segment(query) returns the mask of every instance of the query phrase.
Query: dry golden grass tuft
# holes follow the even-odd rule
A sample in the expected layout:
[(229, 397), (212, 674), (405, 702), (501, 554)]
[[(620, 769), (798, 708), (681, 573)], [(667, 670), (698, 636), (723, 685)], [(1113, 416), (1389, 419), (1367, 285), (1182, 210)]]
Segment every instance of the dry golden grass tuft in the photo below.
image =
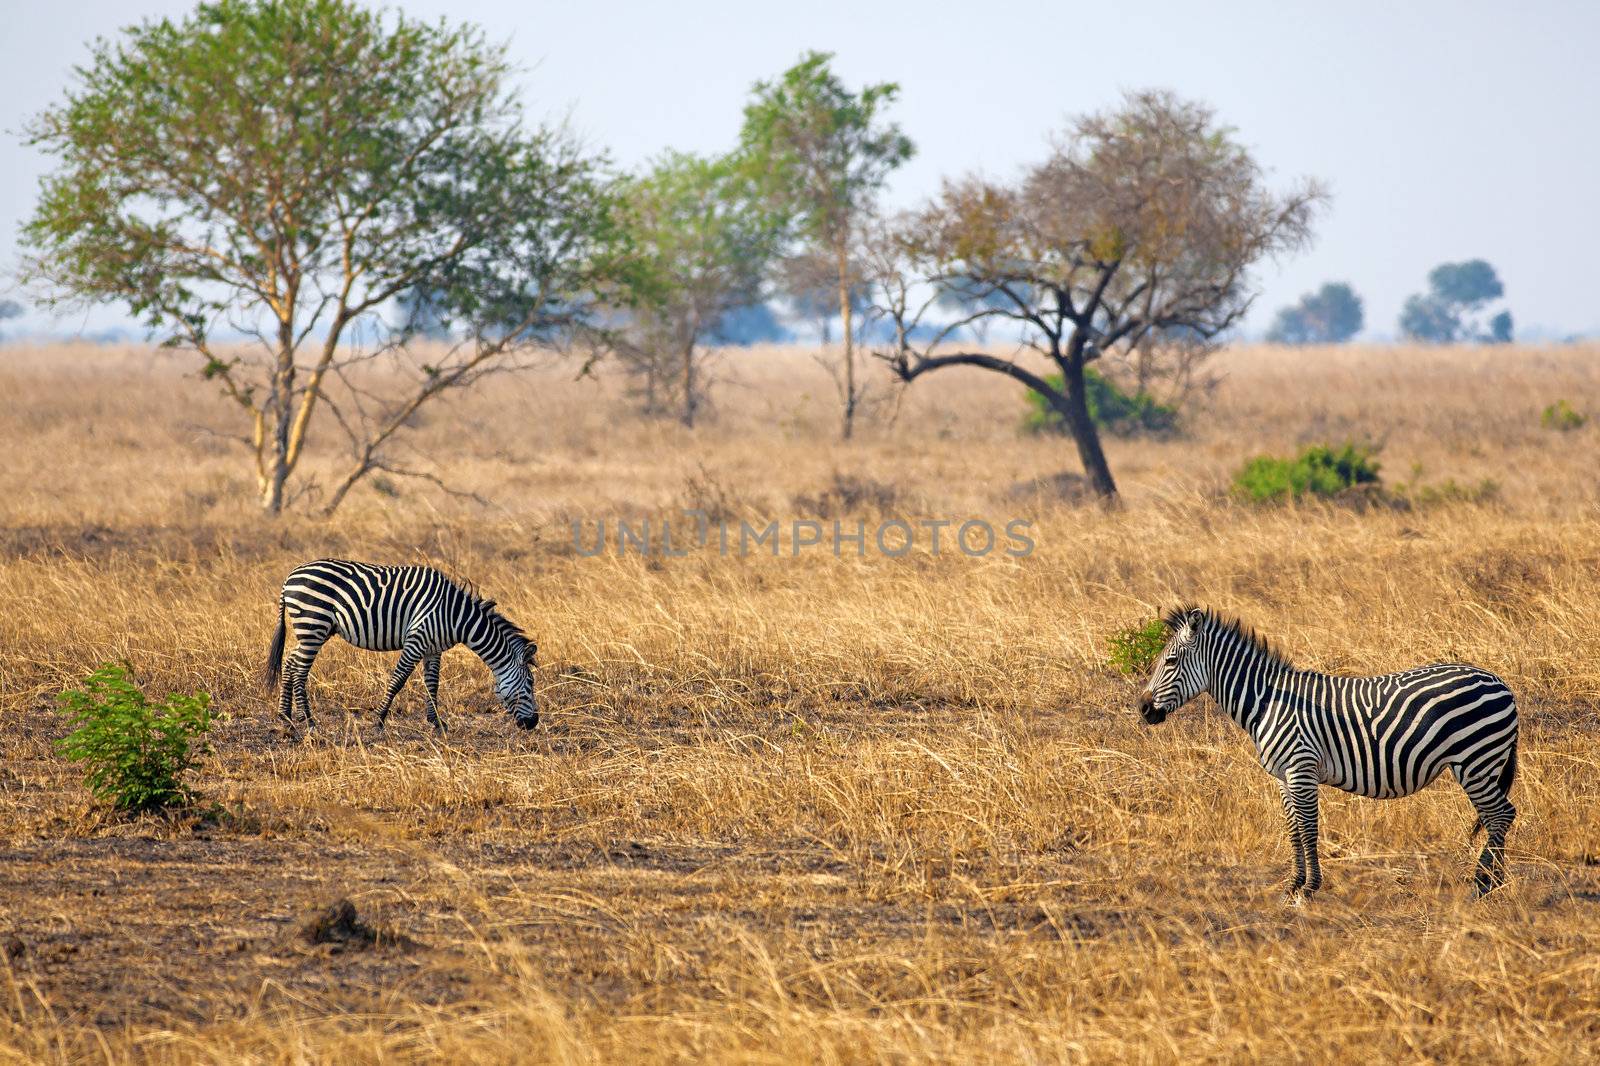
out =
[[(729, 352), (715, 420), (694, 433), (632, 418), (617, 382), (552, 373), (502, 380), (421, 420), (413, 443), (452, 483), (493, 501), (487, 508), (408, 481), (367, 486), (335, 520), (257, 518), (226, 407), (167, 354), (61, 347), (1, 350), (0, 467), (0, 712), (0, 1059), (31, 1061), (1047, 1062), (1204, 1060), (1578, 1062), (1600, 1045), (1600, 429), (1542, 431), (1538, 411), (1558, 399), (1600, 412), (1600, 353), (1592, 348), (1238, 350), (1224, 356), (1223, 381), (1179, 440), (1110, 442), (1127, 505), (1110, 513), (1063, 498), (1055, 475), (1075, 467), (1067, 444), (1017, 436), (1021, 396), (983, 373), (930, 378), (855, 445), (834, 443), (830, 383), (801, 352)], [(1381, 803), (1324, 793), (1325, 892), (1300, 909), (1280, 900), (1288, 859), (1274, 786), (1208, 699), (1150, 730), (1132, 712), (1133, 685), (1104, 666), (1108, 634), (1183, 598), (1241, 614), (1308, 666), (1366, 672), (1455, 657), (1499, 671), (1519, 694), (1525, 722), (1509, 887), (1481, 902), (1470, 899), (1470, 806), (1448, 780), (1410, 800)], [(540, 640), (543, 725), (524, 736), (492, 702), (485, 671), (462, 651), (445, 659), (446, 740), (431, 737), (410, 691), (383, 741), (371, 726), (390, 660), (330, 645), (312, 678), (321, 732), (289, 744), (258, 684), (279, 581), (296, 562), (322, 555), (435, 563), (470, 578)], [(62, 730), (52, 696), (100, 662), (121, 657), (153, 691), (208, 689), (226, 715), (199, 786), (221, 815), (121, 822), (95, 807), (49, 745)], [(944, 516), (1031, 520), (1031, 557), (789, 555), (585, 558), (572, 548), (571, 520), (662, 518), (688, 506), (738, 518)], [(1226, 477), (1248, 455), (1346, 438), (1379, 442), (1390, 480), (1498, 484), (1491, 498), (1415, 507), (1248, 509), (1225, 498)], [(395, 939), (370, 947), (310, 944), (295, 933), (307, 913), (343, 897)]]

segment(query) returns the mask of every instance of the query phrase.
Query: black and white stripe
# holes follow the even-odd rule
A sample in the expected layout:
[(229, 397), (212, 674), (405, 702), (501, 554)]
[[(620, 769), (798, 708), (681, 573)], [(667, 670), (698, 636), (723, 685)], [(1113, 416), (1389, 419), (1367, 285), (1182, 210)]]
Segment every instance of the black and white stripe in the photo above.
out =
[(269, 655), (267, 677), (268, 690), (276, 689), (282, 668), (287, 624), (293, 627), (296, 644), (288, 659), (280, 697), (280, 713), (293, 729), (295, 706), (309, 725), (313, 722), (305, 686), (313, 661), (324, 643), (336, 634), (360, 649), (401, 652), (377, 718), (382, 729), (394, 700), (420, 662), (427, 691), (427, 719), (438, 731), (443, 729), (436, 707), (441, 653), (460, 643), (479, 656), (494, 674), (496, 694), (522, 728), (533, 728), (539, 722), (533, 679), (537, 646), (518, 627), (497, 612), (493, 601), (481, 599), (432, 567), (390, 566), (329, 559), (307, 563), (290, 572), (280, 592), (279, 622)]
[(1517, 812), (1508, 798), (1517, 770), (1518, 716), (1514, 696), (1498, 676), (1466, 664), (1439, 664), (1373, 677), (1334, 676), (1296, 669), (1255, 634), (1202, 608), (1170, 612), (1165, 619), (1172, 634), (1140, 699), (1140, 712), (1151, 725), (1205, 691), (1254, 739), (1260, 764), (1281, 783), (1283, 803), (1295, 856), (1295, 877), (1289, 893), (1314, 892), (1322, 885), (1317, 853), (1319, 784), (1328, 784), (1367, 798), (1393, 798), (1414, 794), (1449, 768), (1473, 804), (1489, 839), (1478, 861), (1475, 884), (1480, 895), (1504, 881), (1504, 840)]

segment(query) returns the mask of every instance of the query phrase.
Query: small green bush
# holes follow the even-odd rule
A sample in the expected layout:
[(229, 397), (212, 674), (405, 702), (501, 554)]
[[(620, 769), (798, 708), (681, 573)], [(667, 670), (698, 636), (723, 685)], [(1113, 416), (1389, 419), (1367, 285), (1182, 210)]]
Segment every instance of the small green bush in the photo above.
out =
[(85, 783), (96, 797), (111, 801), (119, 811), (153, 810), (189, 802), (193, 796), (181, 778), (207, 750), (202, 739), (212, 723), (209, 694), (169, 695), (163, 705), (153, 706), (129, 676), (127, 665), (105, 664), (87, 678), (82, 689), (68, 689), (57, 700), (76, 728), (57, 742), (57, 749), (65, 758), (85, 765)]
[[(1124, 392), (1114, 383), (1091, 367), (1085, 369), (1086, 400), (1091, 418), (1097, 425), (1114, 434), (1165, 433), (1173, 431), (1177, 425), (1177, 409), (1160, 403), (1148, 394)], [(1027, 394), (1029, 408), (1022, 425), (1024, 431), (1030, 433), (1066, 433), (1065, 421), (1043, 394), (1030, 389)], [(1045, 379), (1055, 390), (1065, 389), (1064, 375), (1054, 374)]]
[(1126, 676), (1141, 676), (1149, 672), (1168, 639), (1168, 632), (1164, 622), (1159, 619), (1154, 619), (1141, 626), (1133, 626), (1114, 633), (1109, 639), (1110, 653), (1108, 664)]
[(1587, 416), (1574, 409), (1566, 400), (1562, 399), (1544, 409), (1539, 422), (1543, 428), (1564, 432), (1580, 429), (1588, 420)]
[(1340, 449), (1319, 445), (1306, 448), (1293, 458), (1259, 456), (1249, 461), (1235, 474), (1233, 482), (1235, 495), (1254, 503), (1279, 502), (1308, 495), (1330, 497), (1360, 485), (1378, 485), (1380, 465), (1373, 461), (1373, 449), (1347, 443)]

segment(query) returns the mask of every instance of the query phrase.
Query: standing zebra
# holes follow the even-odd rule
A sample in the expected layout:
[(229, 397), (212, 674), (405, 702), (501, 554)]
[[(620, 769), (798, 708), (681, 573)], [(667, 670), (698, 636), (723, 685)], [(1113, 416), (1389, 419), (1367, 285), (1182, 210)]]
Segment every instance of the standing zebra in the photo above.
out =
[(1517, 811), (1508, 798), (1517, 770), (1518, 717), (1513, 695), (1501, 679), (1471, 665), (1442, 663), (1375, 677), (1334, 676), (1296, 669), (1256, 634), (1205, 609), (1185, 608), (1164, 616), (1172, 634), (1139, 701), (1144, 720), (1153, 726), (1200, 693), (1207, 692), (1254, 740), (1260, 765), (1279, 781), (1296, 863), (1290, 896), (1315, 893), (1322, 881), (1317, 852), (1319, 783), (1371, 798), (1405, 797), (1423, 789), (1448, 767), (1466, 792), (1479, 817), (1471, 833), (1487, 828), (1488, 840), (1478, 860), (1475, 887), (1480, 896), (1504, 881), (1504, 842)]
[(427, 719), (438, 732), (444, 729), (436, 709), (441, 654), (460, 643), (479, 656), (494, 674), (496, 695), (522, 728), (531, 729), (539, 722), (533, 679), (537, 646), (517, 626), (496, 611), (494, 600), (483, 600), (431, 567), (389, 566), (339, 560), (319, 560), (297, 567), (286, 579), (281, 589), (279, 620), (269, 654), (266, 677), (269, 692), (277, 688), (284, 655), (286, 623), (293, 626), (296, 641), (282, 685), (279, 712), (293, 730), (292, 700), (309, 726), (313, 723), (305, 686), (313, 662), (322, 645), (336, 633), (358, 648), (401, 652), (378, 716), (378, 728), (383, 728), (393, 702), (420, 661), (427, 692)]

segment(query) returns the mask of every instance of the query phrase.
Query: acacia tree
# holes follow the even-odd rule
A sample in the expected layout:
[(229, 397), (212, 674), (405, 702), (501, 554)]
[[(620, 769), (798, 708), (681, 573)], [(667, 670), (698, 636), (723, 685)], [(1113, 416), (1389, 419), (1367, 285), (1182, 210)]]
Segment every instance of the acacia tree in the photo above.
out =
[(853, 94), (830, 69), (831, 54), (810, 52), (774, 82), (758, 82), (745, 116), (741, 142), (755, 174), (788, 217), (796, 236), (815, 254), (825, 255), (831, 264), (844, 350), (835, 378), (841, 401), (843, 438), (851, 438), (863, 391), (857, 381), (852, 293), (860, 281), (852, 269), (852, 248), (888, 175), (914, 155), (914, 145), (897, 124), (884, 121), (881, 114), (898, 94), (898, 86), (892, 83), (872, 84)]
[(1513, 321), (1510, 311), (1502, 310), (1484, 323), (1479, 316), (1486, 306), (1504, 296), (1504, 286), (1491, 264), (1481, 259), (1437, 265), (1428, 275), (1429, 293), (1410, 296), (1402, 309), (1399, 324), (1402, 335), (1408, 339), (1432, 343), (1454, 343), (1460, 341), (1506, 343), (1512, 339)]
[(675, 382), (675, 397), (683, 425), (692, 428), (704, 401), (705, 385), (700, 369), (706, 339), (716, 332), (732, 312), (760, 302), (765, 275), (781, 235), (780, 223), (750, 183), (748, 167), (734, 157), (711, 159), (675, 152), (662, 157), (649, 172), (625, 185), (626, 222), (630, 251), (629, 285), (633, 304), (627, 324), (610, 332), (610, 343), (628, 366), (645, 379), (647, 410), (660, 407), (666, 381)]
[(1325, 283), (1316, 293), (1305, 293), (1296, 305), (1280, 309), (1266, 337), (1269, 342), (1294, 345), (1343, 343), (1362, 329), (1364, 322), (1363, 304), (1360, 298), (1347, 283)]
[[(1109, 500), (1117, 491), (1086, 401), (1085, 368), (1108, 353), (1127, 358), (1148, 378), (1155, 360), (1184, 376), (1246, 312), (1253, 297), (1248, 270), (1258, 261), (1304, 245), (1321, 191), (1308, 181), (1281, 195), (1268, 190), (1259, 167), (1208, 108), (1160, 91), (1127, 95), (1120, 109), (1079, 119), (1050, 155), (1009, 185), (973, 178), (948, 183), (933, 203), (875, 232), (870, 248), (876, 312), (894, 327), (891, 345), (877, 353), (905, 383), (936, 370), (965, 365), (1005, 374), (1043, 396), (1067, 426), (1092, 489)], [(1012, 321), (1022, 332), (1019, 348), (1009, 356), (951, 348), (964, 327), (984, 319)], [(959, 284), (971, 311), (916, 340), (944, 290)], [(1030, 352), (1043, 357), (1061, 377), (1059, 387), (1021, 359)]]
[[(342, 0), (216, 0), (180, 21), (148, 21), (96, 46), (65, 100), (33, 121), (29, 141), (58, 160), (23, 236), (31, 254), (25, 269), (55, 303), (123, 304), (170, 346), (197, 353), (204, 373), (245, 416), (261, 505), (271, 514), (282, 510), (317, 413), (330, 410), (350, 442), (350, 464), (328, 498), (330, 511), (371, 470), (430, 476), (395, 464), (395, 442), (420, 406), (510, 365), (586, 312), (584, 293), (598, 291), (615, 233), (600, 166), (561, 131), (523, 126), (504, 53), (473, 27), (423, 23)], [(398, 296), (426, 291), (439, 317), (459, 324), (462, 340), (442, 354), (417, 355), (377, 321), (383, 307)], [(396, 364), (404, 387), (379, 396), (365, 390), (357, 368), (382, 356)], [(218, 343), (225, 333), (249, 337), (246, 345)]]

